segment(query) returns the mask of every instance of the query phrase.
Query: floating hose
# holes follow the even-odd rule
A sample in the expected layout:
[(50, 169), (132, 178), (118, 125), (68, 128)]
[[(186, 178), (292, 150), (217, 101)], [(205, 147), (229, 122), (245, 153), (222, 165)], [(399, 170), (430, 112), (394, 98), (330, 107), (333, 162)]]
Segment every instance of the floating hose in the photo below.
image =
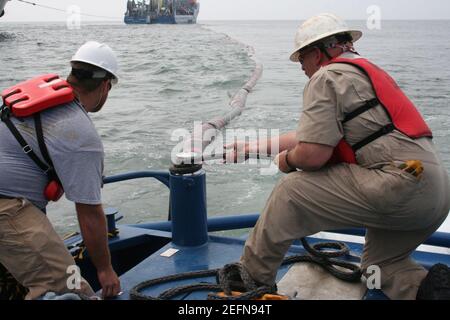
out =
[[(193, 134), (185, 138), (185, 142), (183, 148), (183, 155), (186, 156), (179, 159), (183, 164), (187, 164), (191, 161), (198, 160), (201, 164), (202, 158), (203, 150), (215, 140), (219, 132), (235, 118), (241, 115), (246, 105), (247, 98), (249, 94), (253, 89), (262, 75), (263, 71), (263, 65), (254, 58), (255, 53), (253, 47), (248, 47), (248, 51), (249, 57), (257, 64), (249, 80), (245, 84), (231, 99), (229, 103), (231, 110), (220, 117), (218, 117), (203, 123), (201, 130), (194, 130)], [(200, 155), (198, 159), (193, 155)], [(207, 131), (208, 133), (207, 137), (204, 136)]]
[[(260, 298), (268, 294), (275, 294), (277, 290), (276, 286), (267, 286), (256, 283), (244, 269), (241, 264), (235, 263), (223, 267), (219, 269), (208, 270), (182, 273), (145, 281), (137, 285), (130, 290), (130, 298), (133, 300), (168, 300), (182, 294), (187, 294), (198, 291), (203, 291), (207, 290), (217, 292), (208, 294), (208, 300), (251, 300)], [(309, 254), (303, 255), (296, 255), (288, 257), (283, 260), (282, 265), (286, 265), (299, 262), (314, 263), (320, 266), (337, 278), (349, 282), (356, 282), (360, 281), (362, 273), (358, 265), (338, 259), (336, 258), (348, 255), (349, 249), (346, 244), (340, 242), (320, 243), (310, 246), (304, 237), (301, 241), (304, 248)], [(200, 283), (172, 288), (165, 291), (155, 297), (143, 294), (142, 291), (156, 285), (180, 280), (193, 279), (201, 277), (212, 277), (216, 277), (216, 283)], [(240, 295), (233, 295), (233, 291), (246, 291)], [(337, 251), (328, 252), (324, 252), (323, 249), (332, 249)], [(343, 271), (335, 267), (348, 270), (348, 272)], [(221, 291), (226, 294), (216, 294)]]

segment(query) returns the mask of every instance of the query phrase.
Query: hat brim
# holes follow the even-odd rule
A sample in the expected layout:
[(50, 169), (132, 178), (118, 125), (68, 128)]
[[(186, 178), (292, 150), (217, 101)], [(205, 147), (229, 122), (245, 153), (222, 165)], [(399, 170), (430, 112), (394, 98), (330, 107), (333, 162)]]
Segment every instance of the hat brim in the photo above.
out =
[(99, 68), (104, 70), (107, 71), (112, 74), (114, 78), (112, 80), (112, 84), (116, 85), (118, 82), (118, 75), (107, 68), (104, 68), (106, 67), (96, 65), (89, 61), (81, 59), (73, 59), (69, 62), (80, 62), (92, 65)]
[(324, 34), (316, 37), (304, 43), (300, 46), (291, 54), (290, 59), (291, 61), (296, 63), (299, 62), (299, 51), (314, 43), (318, 41), (332, 36), (335, 35), (343, 33), (350, 33), (352, 37), (354, 42), (358, 41), (362, 36), (363, 35), (362, 31), (356, 30), (338, 30), (340, 31), (336, 31)]

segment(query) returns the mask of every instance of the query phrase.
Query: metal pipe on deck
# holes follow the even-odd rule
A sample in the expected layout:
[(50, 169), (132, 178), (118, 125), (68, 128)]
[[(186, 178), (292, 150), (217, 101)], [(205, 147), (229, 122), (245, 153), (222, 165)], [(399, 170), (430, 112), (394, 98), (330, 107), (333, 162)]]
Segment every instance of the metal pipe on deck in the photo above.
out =
[[(259, 216), (258, 214), (249, 214), (251, 215), (230, 216), (209, 218), (207, 221), (207, 228), (208, 232), (224, 231), (231, 230), (236, 230), (249, 228), (253, 228)], [(154, 230), (170, 232), (172, 231), (172, 226), (171, 222), (156, 222), (152, 223), (149, 223), (133, 225), (131, 226), (150, 230)]]
[[(251, 214), (247, 215), (227, 216), (210, 218), (207, 222), (207, 226), (208, 232), (212, 232), (244, 229), (253, 228), (260, 214)], [(436, 232), (422, 244), (433, 246), (446, 248), (450, 248), (450, 233)], [(160, 223), (156, 222), (157, 223), (150, 223), (135, 225), (132, 226), (152, 230), (156, 230), (170, 232), (171, 230), (171, 222), (164, 222)], [(341, 235), (359, 236), (364, 237), (366, 232), (366, 229), (347, 229), (343, 230), (323, 231), (326, 232)]]

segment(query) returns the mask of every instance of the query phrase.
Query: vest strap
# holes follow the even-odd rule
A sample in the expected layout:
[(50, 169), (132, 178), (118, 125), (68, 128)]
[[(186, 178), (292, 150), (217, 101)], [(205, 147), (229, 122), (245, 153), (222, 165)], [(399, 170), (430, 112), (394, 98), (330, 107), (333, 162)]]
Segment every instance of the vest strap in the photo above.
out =
[(42, 155), (45, 161), (48, 165), (50, 168), (47, 174), (50, 180), (55, 180), (59, 181), (59, 179), (54, 169), (54, 166), (45, 143), (42, 125), (41, 117), (40, 113), (38, 113), (34, 115), (35, 128), (38, 144)]
[(359, 142), (353, 145), (352, 146), (353, 151), (355, 152), (365, 146), (378, 139), (379, 138), (392, 132), (395, 130), (395, 126), (392, 123), (385, 126), (378, 131)]
[[(22, 148), (23, 152), (28, 155), (31, 160), (47, 175), (50, 180), (55, 179), (56, 175), (53, 168), (52, 163), (47, 164), (39, 158), (30, 145), (26, 141), (11, 120), (10, 116), (3, 116), (1, 120), (8, 128), (12, 134), (18, 142)], [(38, 134), (38, 127), (35, 122), (37, 134), (37, 139), (41, 149), (41, 144), (44, 143), (43, 139), (43, 135)], [(46, 151), (48, 156), (47, 147), (44, 152), (42, 149), (41, 152), (44, 157), (47, 157), (44, 155)], [(41, 133), (42, 131), (42, 125), (41, 127)]]
[(345, 123), (350, 121), (369, 110), (374, 108), (380, 105), (380, 101), (376, 98), (373, 99), (366, 102), (364, 105), (349, 113), (345, 114), (345, 117), (342, 123)]

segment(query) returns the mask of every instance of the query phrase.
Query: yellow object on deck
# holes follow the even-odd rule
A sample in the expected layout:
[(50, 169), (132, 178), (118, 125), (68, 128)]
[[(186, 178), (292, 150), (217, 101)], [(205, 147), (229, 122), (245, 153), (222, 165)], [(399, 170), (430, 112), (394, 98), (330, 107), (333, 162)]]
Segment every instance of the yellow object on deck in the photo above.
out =
[[(253, 299), (258, 301), (261, 300), (289, 300), (289, 298), (288, 296), (272, 294), (264, 294), (263, 296), (257, 299)], [(233, 291), (232, 292), (232, 297), (237, 297), (243, 294), (241, 292)], [(216, 295), (223, 298), (229, 297), (224, 292), (220, 292)]]

